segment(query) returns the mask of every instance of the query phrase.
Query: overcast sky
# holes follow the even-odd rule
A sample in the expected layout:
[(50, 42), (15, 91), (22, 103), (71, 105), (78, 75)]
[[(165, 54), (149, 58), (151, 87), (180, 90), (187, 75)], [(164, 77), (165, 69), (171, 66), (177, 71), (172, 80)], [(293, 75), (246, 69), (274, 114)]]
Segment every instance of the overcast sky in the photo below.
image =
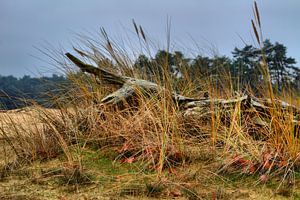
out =
[[(243, 47), (243, 43), (240, 38), (241, 37), (248, 43), (253, 44), (250, 21), (252, 17), (253, 0), (183, 0), (141, 0), (0, 0), (0, 75), (14, 75), (19, 77), (26, 74), (33, 75), (44, 73), (51, 68), (47, 63), (39, 61), (36, 57), (47, 60), (47, 58), (37, 51), (34, 47), (42, 48), (49, 41), (55, 48), (61, 46), (67, 49), (71, 48), (70, 42), (74, 42), (75, 33), (98, 32), (100, 27), (104, 27), (108, 33), (114, 36), (125, 36), (123, 26), (133, 30), (131, 21), (133, 17), (137, 23), (142, 25), (150, 36), (159, 43), (164, 44), (166, 40), (166, 26), (167, 16), (171, 17), (171, 37), (174, 43), (187, 45), (191, 44), (191, 48), (196, 43), (201, 48), (208, 48), (210, 43), (217, 49), (219, 54), (230, 56), (234, 46)], [(287, 46), (289, 56), (296, 58), (296, 62), (300, 62), (300, 53), (299, 49), (300, 41), (300, 0), (259, 0), (258, 3), (261, 14), (264, 37), (270, 38), (272, 42), (277, 41)], [(190, 52), (195, 54), (208, 52)]]

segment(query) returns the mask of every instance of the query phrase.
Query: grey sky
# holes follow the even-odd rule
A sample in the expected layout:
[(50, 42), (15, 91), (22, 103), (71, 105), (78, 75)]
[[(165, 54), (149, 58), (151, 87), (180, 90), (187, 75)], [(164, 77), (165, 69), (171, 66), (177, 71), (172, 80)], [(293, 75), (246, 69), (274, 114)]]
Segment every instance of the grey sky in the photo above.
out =
[[(42, 47), (46, 41), (57, 47), (62, 46), (66, 49), (70, 48), (70, 43), (75, 37), (74, 33), (96, 32), (103, 26), (111, 35), (124, 36), (122, 26), (132, 29), (131, 18), (135, 19), (137, 23), (141, 24), (154, 39), (163, 44), (166, 40), (166, 26), (167, 16), (172, 17), (172, 41), (182, 45), (191, 43), (191, 35), (200, 47), (206, 48), (210, 42), (217, 47), (219, 54), (229, 56), (235, 45), (242, 48), (243, 44), (238, 35), (242, 37), (245, 41), (252, 44), (250, 19), (252, 18), (252, 0), (150, 0), (49, 0), (0, 0), (0, 74), (20, 76), (27, 74), (32, 75), (42, 73), (51, 68), (47, 64), (36, 59), (32, 55), (45, 59), (47, 59), (32, 46)], [(293, 57), (300, 63), (300, 53), (299, 49), (300, 39), (300, 0), (258, 0), (261, 13), (264, 37), (285, 44), (288, 48), (288, 55)]]

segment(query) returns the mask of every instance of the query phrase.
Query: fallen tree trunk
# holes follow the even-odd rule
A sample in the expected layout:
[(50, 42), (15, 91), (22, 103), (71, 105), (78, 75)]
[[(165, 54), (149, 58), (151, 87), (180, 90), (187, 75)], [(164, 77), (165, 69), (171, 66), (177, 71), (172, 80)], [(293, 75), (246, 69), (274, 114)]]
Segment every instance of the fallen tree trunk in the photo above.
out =
[[(233, 108), (238, 104), (240, 104), (242, 109), (251, 109), (264, 115), (269, 116), (271, 111), (277, 109), (292, 112), (295, 117), (295, 122), (298, 122), (297, 117), (300, 113), (300, 109), (283, 101), (277, 100), (273, 102), (269, 99), (260, 99), (253, 96), (247, 95), (238, 96), (231, 99), (221, 99), (201, 98), (197, 99), (183, 96), (176, 93), (172, 93), (172, 98), (179, 106), (182, 110), (184, 116), (199, 115), (203, 114), (203, 110), (211, 109), (211, 106), (225, 110), (229, 110)], [(83, 62), (68, 52), (66, 56), (78, 67), (84, 72), (95, 75), (102, 82), (116, 85), (120, 87), (119, 89), (105, 97), (100, 102), (107, 105), (116, 105), (123, 102), (127, 102), (131, 99), (137, 97), (139, 92), (150, 96), (166, 90), (166, 89), (155, 83), (149, 81), (118, 75), (102, 68), (90, 65)]]
[[(93, 65), (86, 64), (81, 61), (70, 53), (66, 53), (66, 56), (78, 67), (84, 72), (95, 75), (102, 82), (116, 85), (121, 88), (110, 94), (102, 99), (100, 103), (117, 105), (119, 103), (126, 101), (132, 97), (137, 96), (137, 93), (140, 92), (146, 95), (150, 95), (164, 91), (165, 89), (155, 83), (149, 81), (123, 76), (117, 75), (104, 69), (92, 66)], [(174, 101), (180, 104), (193, 101), (197, 101), (198, 99), (191, 98), (180, 95), (176, 93), (172, 93), (172, 97)]]

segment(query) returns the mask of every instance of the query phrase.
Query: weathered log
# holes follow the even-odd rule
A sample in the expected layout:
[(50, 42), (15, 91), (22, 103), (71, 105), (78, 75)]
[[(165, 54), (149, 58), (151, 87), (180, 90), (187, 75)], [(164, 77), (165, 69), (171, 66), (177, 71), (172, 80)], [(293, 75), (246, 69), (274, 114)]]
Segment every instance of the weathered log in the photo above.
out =
[[(102, 68), (97, 67), (84, 63), (80, 60), (71, 54), (66, 52), (66, 56), (78, 67), (84, 72), (94, 75), (99, 78), (101, 82), (112, 84), (120, 86), (120, 89), (105, 97), (101, 101), (102, 103), (107, 104), (111, 104), (115, 105), (122, 102), (122, 101), (126, 101), (132, 97), (137, 96), (137, 92), (141, 92), (145, 95), (151, 95), (160, 91), (164, 91), (165, 89), (155, 83), (141, 79), (139, 79), (118, 75), (117, 75)], [(183, 96), (173, 92), (172, 97), (174, 101), (180, 104), (188, 102), (198, 100)]]
[[(150, 96), (156, 93), (164, 91), (166, 89), (161, 86), (155, 83), (149, 81), (118, 75), (107, 70), (102, 68), (87, 64), (83, 62), (71, 54), (66, 52), (66, 56), (77, 66), (84, 72), (95, 75), (102, 82), (117, 85), (121, 88), (116, 91), (103, 98), (101, 101), (104, 104), (110, 104), (115, 105), (128, 100), (137, 96), (139, 92)], [(199, 99), (187, 97), (181, 95), (176, 93), (172, 93), (173, 100), (179, 104), (183, 111), (184, 115), (199, 114), (206, 108), (211, 108), (211, 104), (212, 105), (226, 109), (230, 109), (234, 107), (239, 102), (243, 107), (245, 109), (251, 108), (258, 112), (264, 113), (266, 115), (270, 115), (270, 110), (275, 109), (289, 110), (293, 112), (294, 116), (300, 115), (300, 110), (298, 107), (291, 105), (286, 102), (278, 100), (275, 100), (275, 104), (269, 99), (260, 99), (253, 96), (247, 95), (238, 96), (232, 99), (222, 99), (200, 98)]]

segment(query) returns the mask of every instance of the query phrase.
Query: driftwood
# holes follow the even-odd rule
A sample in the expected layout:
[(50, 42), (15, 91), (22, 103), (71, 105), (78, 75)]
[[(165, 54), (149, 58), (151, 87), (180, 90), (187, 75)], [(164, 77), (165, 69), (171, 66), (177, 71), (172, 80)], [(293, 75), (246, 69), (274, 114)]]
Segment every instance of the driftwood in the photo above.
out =
[[(102, 68), (97, 67), (84, 63), (70, 53), (67, 53), (66, 56), (77, 66), (84, 72), (94, 75), (99, 78), (102, 83), (106, 83), (116, 85), (120, 87), (120, 89), (105, 97), (100, 102), (106, 104), (111, 104), (115, 105), (124, 101), (126, 101), (132, 97), (137, 96), (137, 92), (141, 92), (145, 95), (150, 95), (156, 93), (160, 91), (164, 91), (165, 89), (155, 83), (149, 81), (123, 76), (117, 75)], [(188, 102), (197, 101), (197, 99), (187, 97), (180, 95), (174, 92), (172, 95), (173, 100), (178, 103), (181, 104)]]
[[(213, 107), (224, 110), (229, 110), (235, 107), (236, 104), (240, 104), (243, 110), (252, 110), (265, 116), (269, 116), (273, 109), (278, 109), (288, 111), (294, 115), (294, 122), (299, 123), (297, 118), (300, 113), (300, 109), (298, 107), (291, 105), (286, 102), (278, 100), (272, 101), (268, 99), (257, 98), (251, 95), (238, 95), (231, 99), (213, 99), (208, 97), (199, 99), (186, 97), (176, 93), (172, 93), (172, 99), (179, 104), (184, 116), (201, 116), (205, 112), (209, 110)], [(78, 67), (84, 72), (95, 75), (101, 82), (115, 85), (120, 87), (119, 89), (105, 97), (100, 102), (104, 104), (116, 105), (122, 102), (126, 102), (137, 96), (139, 92), (150, 96), (154, 94), (166, 90), (161, 86), (149, 81), (118, 75), (100, 67), (95, 67), (83, 62), (68, 52), (66, 56)], [(263, 125), (264, 121), (260, 124)]]

